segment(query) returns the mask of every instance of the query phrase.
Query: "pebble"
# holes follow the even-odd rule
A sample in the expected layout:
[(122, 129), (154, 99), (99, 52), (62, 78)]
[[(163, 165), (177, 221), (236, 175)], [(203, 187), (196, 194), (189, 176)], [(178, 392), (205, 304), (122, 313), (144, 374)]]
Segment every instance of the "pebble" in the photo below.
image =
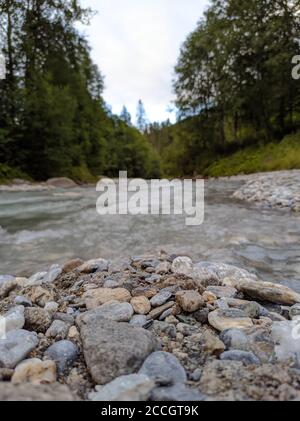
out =
[(173, 293), (167, 290), (163, 290), (152, 298), (151, 298), (150, 302), (153, 308), (154, 307), (159, 307), (165, 304), (173, 295)]
[(47, 273), (43, 279), (43, 284), (50, 284), (54, 283), (57, 279), (62, 273), (62, 269), (57, 265), (53, 265)]
[(74, 325), (75, 321), (74, 316), (68, 314), (62, 313), (56, 313), (53, 315), (53, 319), (56, 320), (60, 320), (70, 325), (70, 326)]
[(159, 275), (164, 275), (170, 272), (171, 268), (171, 264), (169, 262), (165, 261), (163, 262), (161, 262), (156, 268), (156, 273)]
[(51, 314), (55, 314), (58, 311), (59, 307), (58, 303), (51, 301), (46, 304), (44, 308), (47, 312)]
[(18, 295), (18, 296), (15, 297), (14, 302), (15, 305), (20, 305), (26, 307), (32, 307), (32, 302), (27, 297)]
[(210, 292), (215, 295), (218, 299), (221, 298), (235, 298), (237, 294), (237, 290), (234, 288), (223, 286), (209, 286), (206, 291)]
[(134, 315), (130, 321), (130, 325), (134, 327), (138, 327), (143, 328), (149, 325), (149, 323), (153, 323), (152, 322), (148, 320), (146, 316), (142, 315)]
[(49, 328), (46, 333), (46, 337), (58, 340), (62, 340), (66, 338), (68, 334), (69, 330), (69, 325), (62, 321), (58, 320), (54, 320), (50, 327)]
[(187, 388), (184, 384), (179, 384), (179, 383), (169, 387), (160, 387), (153, 390), (151, 397), (151, 401), (158, 402), (199, 402), (205, 400), (205, 396), (198, 391)]
[(289, 311), (289, 315), (291, 319), (292, 320), (296, 318), (300, 318), (300, 304), (295, 304), (297, 305), (292, 306)]
[(241, 350), (245, 351), (249, 350), (250, 344), (249, 338), (248, 337), (243, 330), (237, 329), (228, 329), (230, 330), (226, 330), (221, 333), (220, 338), (225, 345), (226, 349), (230, 349)]
[(148, 401), (151, 395), (152, 390), (155, 388), (155, 383), (148, 376), (141, 374), (131, 374), (133, 375), (122, 376), (103, 386), (96, 386), (96, 392), (89, 395), (90, 400), (94, 401), (105, 402), (133, 402)]
[(44, 309), (36, 307), (30, 307), (25, 309), (25, 328), (30, 331), (33, 331), (39, 333), (45, 333), (50, 326), (51, 324), (52, 319), (48, 312)]
[(154, 320), (158, 318), (166, 311), (171, 308), (175, 305), (175, 302), (171, 301), (172, 302), (169, 302), (160, 307), (156, 308), (149, 313), (147, 317), (149, 319), (147, 320), (152, 319)]
[(177, 358), (173, 355), (169, 353), (159, 351), (150, 355), (145, 361), (138, 373), (148, 376), (155, 381), (156, 384), (162, 386), (173, 385), (179, 383), (185, 383), (187, 380), (187, 376), (185, 370)]
[(115, 301), (108, 302), (97, 308), (89, 311), (80, 316), (80, 321), (87, 324), (92, 323), (94, 319), (98, 319), (102, 318), (107, 320), (111, 320), (117, 322), (129, 322), (133, 316), (134, 312), (132, 305), (126, 302), (122, 303)]
[(6, 334), (11, 331), (21, 329), (23, 328), (25, 323), (24, 310), (25, 310), (24, 306), (18, 306), (11, 308), (3, 317), (2, 323), (4, 322), (5, 324), (4, 329), (5, 327), (5, 332)]
[(68, 340), (64, 340), (55, 343), (48, 348), (45, 353), (45, 357), (55, 362), (57, 367), (58, 374), (61, 375), (67, 372), (72, 367), (78, 356), (78, 350), (74, 343)]
[(218, 299), (216, 295), (215, 294), (211, 292), (206, 290), (203, 294), (202, 296), (203, 300), (207, 303), (214, 303)]
[(73, 259), (67, 262), (63, 265), (62, 270), (64, 273), (68, 273), (71, 272), (77, 268), (83, 265), (84, 263), (84, 261), (80, 259)]
[(107, 260), (103, 259), (95, 259), (88, 261), (83, 264), (76, 269), (81, 273), (88, 274), (99, 272), (104, 272), (108, 271), (109, 267), (109, 263)]
[(173, 261), (171, 269), (173, 273), (180, 275), (190, 275), (193, 271), (193, 264), (192, 260), (188, 257), (178, 257)]
[(241, 329), (245, 328), (249, 328), (253, 326), (253, 323), (251, 319), (245, 315), (243, 311), (235, 309), (231, 309), (227, 310), (217, 310), (209, 314), (208, 319), (209, 322), (212, 327), (221, 332), (228, 329), (236, 328)]
[(127, 289), (121, 288), (109, 289), (111, 288), (100, 288), (96, 289), (90, 290), (83, 294), (83, 300), (85, 301), (87, 309), (90, 310), (94, 309), (106, 303), (111, 301), (126, 302), (130, 302), (132, 297), (130, 293)]
[(56, 368), (56, 364), (52, 361), (43, 361), (39, 359), (35, 358), (33, 359), (25, 360), (17, 366), (11, 380), (13, 384), (31, 383), (36, 385), (47, 384), (51, 384), (56, 382), (57, 378)]
[(218, 356), (224, 352), (226, 348), (224, 342), (215, 335), (208, 331), (206, 331), (202, 336), (202, 341), (204, 349), (208, 354)]
[(199, 293), (198, 291), (181, 291), (176, 294), (176, 301), (179, 305), (185, 312), (192, 313), (204, 307), (205, 305), (204, 301), (202, 297)]
[(205, 308), (205, 309), (200, 310), (194, 313), (193, 314), (193, 318), (194, 316), (195, 320), (202, 324), (207, 324), (208, 322), (208, 320), (209, 310)]
[(245, 363), (243, 364), (255, 365), (259, 365), (261, 364), (259, 359), (251, 352), (244, 351), (240, 350), (230, 350), (232, 351), (227, 351), (223, 353), (219, 358), (223, 361), (227, 360), (228, 361), (237, 361)]
[(40, 286), (34, 288), (30, 295), (30, 297), (33, 303), (41, 307), (45, 307), (45, 306), (48, 302), (52, 302), (54, 297), (53, 298), (53, 294), (47, 289)]
[(131, 303), (132, 306), (135, 313), (139, 315), (146, 315), (150, 313), (151, 309), (151, 304), (148, 298), (147, 297), (139, 296), (137, 297), (133, 297), (130, 303)]
[(7, 368), (15, 368), (17, 364), (26, 358), (29, 353), (35, 349), (39, 341), (36, 333), (23, 330), (13, 330), (15, 331), (8, 332), (5, 338), (0, 339), (0, 366)]

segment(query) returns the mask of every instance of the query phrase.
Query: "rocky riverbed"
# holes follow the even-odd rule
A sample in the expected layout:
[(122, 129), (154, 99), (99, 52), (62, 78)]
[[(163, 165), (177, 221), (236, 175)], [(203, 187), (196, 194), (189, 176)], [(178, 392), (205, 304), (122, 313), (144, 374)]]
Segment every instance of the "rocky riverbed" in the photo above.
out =
[(300, 212), (300, 170), (295, 170), (293, 171), (283, 171), (267, 173), (256, 174), (249, 176), (245, 176), (245, 184), (233, 194), (233, 198), (241, 200), (256, 203), (268, 208), (279, 208), (289, 210), (296, 212)]
[(28, 278), (0, 277), (0, 307), (2, 334), (0, 341), (0, 400), (34, 400), (151, 401), (272, 400), (277, 401), (300, 400), (300, 295), (289, 288), (278, 284), (262, 282), (254, 273), (221, 263), (194, 262), (188, 257), (161, 253), (154, 255), (143, 255), (117, 264), (101, 259), (85, 262), (79, 259), (70, 261), (62, 266), (52, 266), (48, 272), (37, 273)]

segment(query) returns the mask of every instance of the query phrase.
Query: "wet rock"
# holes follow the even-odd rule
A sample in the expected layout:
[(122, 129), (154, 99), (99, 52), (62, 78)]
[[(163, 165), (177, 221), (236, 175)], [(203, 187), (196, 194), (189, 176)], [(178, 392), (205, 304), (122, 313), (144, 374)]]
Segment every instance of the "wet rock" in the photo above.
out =
[(15, 370), (14, 374), (12, 378), (12, 383), (15, 384), (29, 383), (38, 385), (43, 384), (50, 384), (55, 383), (57, 379), (56, 370), (56, 364), (52, 361), (43, 361), (39, 359), (34, 358), (29, 360), (24, 361), (17, 366)]
[(89, 397), (92, 401), (107, 402), (113, 402), (115, 401), (124, 402), (128, 401), (131, 402), (148, 401), (150, 397), (152, 391), (155, 387), (155, 383), (149, 377), (142, 374), (131, 374), (133, 375), (122, 376), (116, 379), (104, 386), (96, 386), (96, 393), (91, 393)]
[(227, 349), (231, 349), (238, 350), (248, 351), (250, 346), (250, 342), (246, 334), (243, 330), (237, 329), (228, 329), (230, 330), (226, 330), (221, 333), (220, 338), (225, 345)]
[(245, 315), (243, 311), (235, 309), (229, 309), (227, 310), (217, 310), (209, 314), (208, 319), (210, 325), (220, 332), (230, 329), (235, 328), (240, 329), (252, 327), (253, 323), (251, 319)]
[(131, 296), (130, 292), (126, 289), (122, 288), (111, 289), (107, 288), (97, 288), (99, 289), (90, 290), (86, 292), (83, 296), (83, 298), (86, 304), (87, 309), (90, 310), (94, 309), (106, 303), (111, 301), (126, 302), (131, 302)]
[(182, 366), (177, 358), (173, 355), (169, 353), (159, 351), (150, 355), (145, 361), (140, 369), (139, 373), (147, 376), (154, 380), (156, 384), (161, 386), (172, 385), (179, 383), (185, 383), (187, 380), (187, 376), (185, 370)]
[(151, 310), (151, 305), (149, 299), (146, 297), (141, 296), (137, 297), (133, 297), (131, 301), (131, 304), (133, 308), (135, 313), (139, 315), (148, 315)]
[(51, 324), (52, 319), (48, 312), (41, 308), (31, 307), (25, 309), (25, 328), (30, 331), (33, 331), (39, 333), (45, 333), (50, 326)]
[(151, 298), (150, 302), (153, 308), (154, 307), (159, 307), (165, 304), (173, 295), (173, 293), (167, 290), (163, 290), (158, 294)]
[(11, 402), (20, 401), (47, 401), (51, 402), (56, 401), (67, 401), (69, 402), (79, 400), (71, 391), (67, 386), (63, 385), (57, 383), (52, 385), (39, 385), (39, 386), (27, 384), (15, 385), (14, 384), (5, 382), (6, 383), (0, 383), (0, 401), (13, 401)]
[(251, 352), (244, 351), (240, 350), (230, 350), (232, 351), (227, 351), (223, 353), (219, 358), (223, 361), (227, 360), (228, 361), (236, 361), (241, 362), (245, 364), (249, 364), (258, 365), (260, 364), (260, 360)]
[(19, 296), (16, 296), (14, 300), (14, 304), (20, 306), (18, 305), (25, 307), (32, 307), (32, 303), (27, 297), (18, 295)]
[(193, 271), (193, 264), (192, 260), (188, 257), (178, 257), (173, 261), (172, 266), (172, 272), (179, 275), (190, 275)]
[(291, 306), (295, 304), (300, 303), (300, 294), (298, 294), (289, 288), (285, 286), (268, 282), (257, 281), (247, 280), (232, 281), (232, 279), (225, 281), (234, 286), (237, 290), (254, 299), (261, 301), (265, 301), (277, 304), (285, 305), (289, 305)]
[(175, 302), (172, 301), (167, 303), (162, 306), (156, 308), (149, 313), (147, 317), (149, 319), (147, 320), (152, 319), (154, 320), (160, 317), (164, 312), (173, 307), (174, 307), (175, 303)]
[(135, 328), (124, 323), (119, 323), (108, 320), (93, 318), (87, 325), (83, 319), (79, 318), (78, 323), (80, 330), (86, 364), (93, 379), (97, 384), (102, 385), (107, 383), (120, 376), (135, 373), (140, 367), (149, 354), (156, 349), (157, 343), (152, 334), (143, 329)]
[(3, 316), (5, 324), (5, 332), (7, 333), (10, 331), (21, 329), (23, 328), (25, 323), (24, 310), (25, 310), (24, 306), (16, 306), (11, 309)]
[(38, 344), (38, 338), (36, 333), (32, 333), (24, 330), (13, 330), (15, 331), (8, 332), (5, 338), (0, 339), (0, 366), (7, 368), (15, 368), (18, 363), (27, 357), (28, 354), (35, 349)]
[(61, 375), (67, 372), (71, 368), (78, 357), (78, 350), (76, 346), (70, 341), (64, 340), (55, 343), (48, 348), (45, 353), (45, 357), (55, 362), (57, 367), (58, 374)]
[(134, 313), (132, 306), (128, 303), (121, 303), (116, 301), (112, 301), (104, 304), (96, 309), (89, 311), (80, 316), (80, 322), (87, 324), (94, 323), (96, 319), (101, 319), (101, 318), (118, 322), (129, 322), (131, 319)]
[(104, 272), (108, 271), (109, 267), (109, 263), (107, 260), (103, 259), (95, 259), (87, 262), (82, 265), (77, 269), (80, 273), (89, 274), (99, 272)]
[(62, 340), (66, 338), (68, 334), (69, 330), (69, 325), (62, 321), (56, 320), (55, 319), (49, 328), (46, 333), (46, 337), (53, 339), (60, 340)]
[(201, 401), (205, 400), (205, 396), (198, 391), (187, 388), (184, 384), (179, 384), (179, 383), (169, 387), (161, 387), (154, 389), (151, 395), (151, 401), (156, 402), (186, 402)]
[(63, 265), (62, 270), (65, 273), (69, 273), (76, 269), (84, 264), (84, 261), (81, 259), (73, 259), (67, 262)]
[(218, 298), (232, 298), (236, 297), (237, 293), (237, 290), (234, 288), (229, 287), (209, 286), (207, 289), (207, 291), (212, 293), (213, 294)]
[(176, 301), (179, 305), (185, 312), (192, 313), (204, 307), (205, 305), (204, 301), (202, 297), (199, 293), (198, 291), (181, 291), (176, 294)]

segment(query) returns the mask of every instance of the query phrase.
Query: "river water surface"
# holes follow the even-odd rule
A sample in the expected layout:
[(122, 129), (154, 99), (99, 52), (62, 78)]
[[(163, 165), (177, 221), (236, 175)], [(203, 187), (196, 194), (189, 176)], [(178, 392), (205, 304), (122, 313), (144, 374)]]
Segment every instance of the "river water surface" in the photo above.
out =
[(7, 274), (27, 276), (41, 270), (47, 270), (52, 263), (61, 264), (74, 257), (80, 257), (86, 260), (99, 257), (115, 260), (121, 260), (129, 256), (164, 250), (171, 253), (180, 253), (189, 255), (197, 261), (206, 260), (230, 263), (258, 273), (263, 280), (279, 282), (290, 286), (300, 293), (300, 216), (283, 211), (263, 209), (231, 199), (232, 194), (244, 182), (238, 179), (210, 180), (206, 182), (205, 193), (205, 223), (198, 227), (186, 227), (185, 216), (100, 216), (96, 213), (95, 205), (99, 195), (94, 188), (79, 188), (68, 190), (55, 190), (36, 192), (0, 192), (0, 274)]

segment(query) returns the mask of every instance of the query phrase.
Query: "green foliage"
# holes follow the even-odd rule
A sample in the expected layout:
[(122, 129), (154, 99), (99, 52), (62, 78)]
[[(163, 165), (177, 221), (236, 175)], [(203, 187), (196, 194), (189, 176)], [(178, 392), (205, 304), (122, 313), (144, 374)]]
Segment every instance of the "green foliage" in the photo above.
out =
[(300, 169), (300, 132), (296, 132), (298, 134), (286, 136), (280, 143), (272, 143), (256, 148), (247, 148), (232, 155), (226, 158), (222, 158), (207, 168), (204, 175), (215, 177), (224, 176), (231, 176), (239, 174), (248, 174), (258, 172), (275, 171), (279, 170)]
[[(69, 176), (79, 181), (93, 181), (103, 174), (118, 176), (119, 170), (128, 170), (130, 176), (148, 176), (159, 171), (159, 159), (145, 137), (131, 126), (129, 113), (125, 110), (123, 123), (118, 117), (111, 115), (102, 98), (103, 86), (103, 78), (91, 60), (89, 46), (77, 29), (77, 22), (84, 23), (89, 19), (91, 12), (81, 7), (79, 1), (67, 0), (58, 0), (54, 2), (49, 0), (26, 1), (14, 0), (0, 0), (0, 36), (4, 44), (4, 52), (7, 68), (7, 79), (0, 82), (0, 162), (5, 163), (5, 168), (19, 168), (34, 179), (43, 180), (52, 177)], [(2, 177), (7, 173), (3, 170)]]
[(6, 183), (12, 181), (13, 179), (17, 179), (30, 180), (30, 179), (27, 174), (26, 174), (20, 170), (15, 168), (12, 168), (5, 164), (0, 164), (0, 183)]
[[(245, 153), (234, 155), (241, 164), (240, 170), (244, 171), (245, 154), (259, 150), (264, 145), (278, 141), (288, 134), (297, 131), (300, 126), (300, 83), (291, 77), (293, 56), (300, 55), (299, 35), (300, 31), (300, 0), (211, 0), (209, 8), (195, 30), (190, 34), (182, 47), (177, 65), (174, 85), (179, 116), (181, 121), (173, 126), (167, 125), (150, 127), (149, 139), (162, 156), (164, 173), (171, 176), (201, 174), (215, 161), (245, 149)], [(260, 162), (260, 153), (253, 153), (252, 164), (248, 163), (246, 167), (249, 171), (267, 167)], [(283, 167), (292, 166), (293, 159), (277, 156)], [(222, 168), (228, 175), (231, 169), (220, 165), (217, 174), (222, 175)], [(274, 168), (281, 167), (280, 163), (276, 161)], [(270, 145), (268, 151), (272, 152), (275, 146)], [(228, 164), (236, 165), (229, 159)]]

